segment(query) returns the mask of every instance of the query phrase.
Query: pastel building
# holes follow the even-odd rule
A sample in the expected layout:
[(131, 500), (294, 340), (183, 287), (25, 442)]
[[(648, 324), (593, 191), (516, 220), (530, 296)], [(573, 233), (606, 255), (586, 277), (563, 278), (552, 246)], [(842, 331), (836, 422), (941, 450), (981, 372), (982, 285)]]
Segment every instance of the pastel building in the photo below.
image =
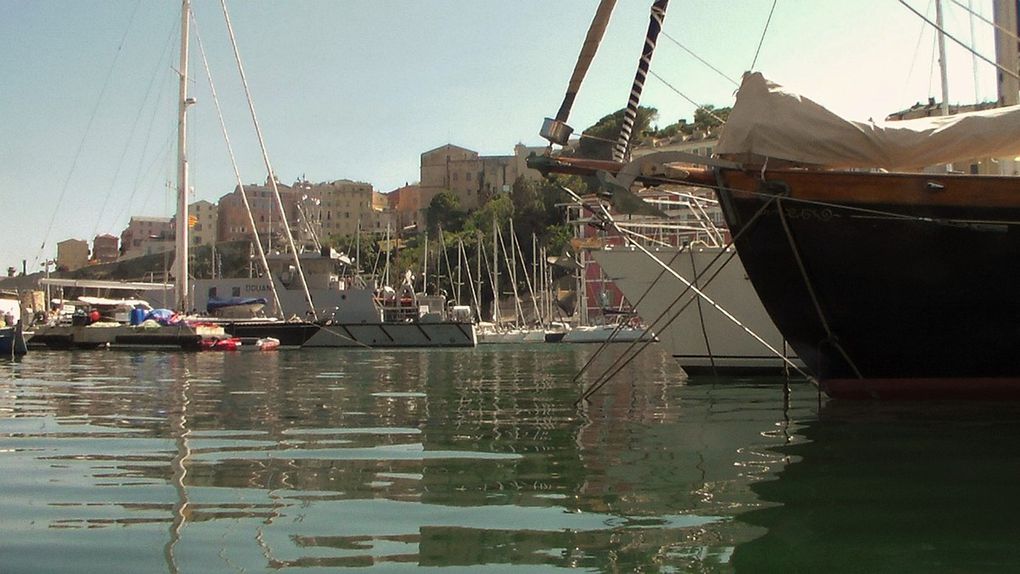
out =
[(188, 209), (189, 219), (189, 243), (193, 246), (210, 246), (216, 244), (218, 233), (218, 206), (206, 200), (200, 200), (189, 205)]
[[(269, 181), (263, 185), (244, 185), (243, 190), (239, 187), (219, 199), (216, 225), (218, 241), (252, 240), (254, 236), (251, 221), (244, 204), (244, 196), (247, 198), (260, 239), (265, 247), (277, 245), (284, 233), (283, 221)], [(292, 234), (299, 219), (298, 203), (302, 194), (290, 186), (277, 182), (276, 186), (279, 191), (284, 209), (287, 223), (291, 226)]]
[(111, 234), (102, 234), (96, 236), (93, 240), (93, 245), (91, 261), (98, 264), (114, 262), (119, 258), (119, 238)]
[(120, 248), (121, 258), (126, 259), (168, 251), (173, 249), (172, 218), (165, 217), (131, 216), (127, 227), (121, 234)]
[(528, 156), (533, 153), (542, 153), (544, 149), (516, 144), (513, 155), (491, 156), (481, 156), (475, 151), (451, 144), (447, 144), (425, 152), (421, 155), (420, 170), (419, 215), (417, 219), (420, 228), (425, 224), (424, 212), (435, 195), (445, 190), (451, 191), (458, 197), (461, 208), (470, 211), (480, 207), (499, 192), (508, 192), (519, 177), (536, 181), (542, 178), (540, 173), (527, 167), (526, 162)]
[(89, 250), (87, 241), (79, 239), (71, 238), (57, 243), (57, 253), (56, 264), (58, 269), (72, 271), (82, 268), (88, 264), (89, 256)]

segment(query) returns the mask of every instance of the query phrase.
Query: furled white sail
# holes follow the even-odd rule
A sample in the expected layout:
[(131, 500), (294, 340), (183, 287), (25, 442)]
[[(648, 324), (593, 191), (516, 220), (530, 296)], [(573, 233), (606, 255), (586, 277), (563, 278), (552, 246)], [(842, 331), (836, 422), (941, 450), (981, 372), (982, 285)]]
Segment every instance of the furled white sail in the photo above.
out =
[(765, 79), (760, 73), (747, 73), (744, 78), (729, 118), (720, 136), (717, 153), (727, 156), (772, 158), (801, 164), (835, 168), (883, 168), (889, 170), (905, 170), (988, 157), (1012, 157), (1020, 155), (1020, 105), (954, 115), (885, 122), (846, 120), (814, 102)]

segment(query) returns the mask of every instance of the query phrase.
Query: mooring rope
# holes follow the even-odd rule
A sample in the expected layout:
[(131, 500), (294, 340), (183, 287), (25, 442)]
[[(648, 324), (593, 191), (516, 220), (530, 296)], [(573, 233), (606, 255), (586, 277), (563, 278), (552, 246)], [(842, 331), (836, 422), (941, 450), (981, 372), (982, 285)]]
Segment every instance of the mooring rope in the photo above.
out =
[(783, 228), (792, 254), (821, 325), (826, 334), (826, 342), (833, 345), (839, 352), (858, 378), (863, 378), (861, 373), (832, 330), (823, 310), (820, 302), (806, 269), (790, 227), (779, 194), (776, 198), (778, 216)]
[[(705, 343), (707, 353), (710, 360), (713, 376), (717, 376), (717, 373), (714, 354), (712, 352), (710, 339), (707, 332), (701, 298), (696, 298), (697, 308), (702, 335)], [(688, 254), (690, 259), (692, 272), (694, 276), (693, 284), (697, 287), (698, 281), (698, 273), (693, 250), (689, 250)]]
[[(703, 292), (692, 283), (663, 263), (639, 244), (634, 244), (637, 248), (657, 262), (668, 272), (687, 286), (668, 309), (672, 308), (691, 291), (721, 312), (724, 316), (762, 344), (796, 371), (809, 380), (814, 380), (788, 358), (747, 327)], [(586, 400), (606, 384), (635, 358), (652, 341), (647, 341), (628, 357), (628, 352), (635, 347), (635, 342), (598, 378), (589, 387), (577, 401)], [(743, 228), (731, 240), (696, 279), (708, 271), (731, 245), (750, 230), (777, 197), (772, 195), (771, 201), (762, 205)], [(634, 233), (615, 225), (615, 221), (602, 205), (604, 215), (617, 230), (624, 234)], [(671, 324), (686, 308), (690, 304), (690, 300), (683, 308), (671, 317), (665, 326)], [(707, 285), (722, 271), (721, 265), (703, 285)], [(670, 311), (666, 311), (649, 326), (649, 330), (655, 329), (655, 324)]]

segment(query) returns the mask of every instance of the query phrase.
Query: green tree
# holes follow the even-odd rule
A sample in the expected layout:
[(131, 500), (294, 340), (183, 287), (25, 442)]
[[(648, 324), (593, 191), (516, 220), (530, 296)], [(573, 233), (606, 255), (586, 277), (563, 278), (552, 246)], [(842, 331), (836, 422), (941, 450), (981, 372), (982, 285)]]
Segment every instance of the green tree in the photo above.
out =
[(459, 197), (451, 191), (445, 190), (433, 197), (426, 212), (426, 223), (429, 230), (434, 233), (440, 228), (455, 231), (459, 231), (462, 227), (467, 214), (460, 207)]
[(470, 214), (463, 228), (466, 232), (472, 233), (476, 230), (488, 239), (492, 236), (493, 228), (493, 220), (502, 226), (514, 215), (514, 204), (508, 194), (498, 194), (481, 207)]
[[(627, 109), (622, 109), (600, 119), (597, 123), (583, 131), (579, 143), (579, 155), (586, 158), (597, 159), (612, 159), (612, 150), (620, 134)], [(632, 131), (631, 142), (632, 146), (642, 141), (651, 124), (657, 117), (658, 113), (657, 109), (651, 107), (639, 106)]]
[(663, 138), (670, 137), (678, 134), (691, 135), (697, 132), (706, 132), (721, 125), (727, 120), (731, 111), (730, 107), (715, 108), (711, 105), (706, 105), (695, 110), (693, 123), (683, 119), (660, 129), (656, 128), (651, 131), (652, 136)]
[(694, 130), (705, 131), (719, 126), (728, 119), (731, 108), (727, 107), (717, 109), (713, 106), (707, 105), (695, 110), (693, 126)]

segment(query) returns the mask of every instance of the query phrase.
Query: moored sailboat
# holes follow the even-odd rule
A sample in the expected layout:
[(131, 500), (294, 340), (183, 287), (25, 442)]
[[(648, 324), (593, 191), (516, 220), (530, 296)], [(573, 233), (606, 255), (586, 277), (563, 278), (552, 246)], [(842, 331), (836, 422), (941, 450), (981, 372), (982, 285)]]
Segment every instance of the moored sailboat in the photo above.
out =
[[(1020, 304), (1015, 297), (1016, 277), (1008, 263), (1020, 255), (1020, 178), (1009, 176), (868, 172), (833, 169), (774, 168), (756, 172), (753, 162), (740, 169), (718, 167), (712, 170), (723, 211), (751, 280), (776, 324), (831, 396), (1020, 396), (1020, 363), (1012, 349), (1016, 339)], [(810, 154), (797, 154), (793, 145), (783, 152), (747, 139), (764, 127), (779, 146), (787, 132), (763, 123), (758, 107), (782, 105), (793, 114), (789, 126), (818, 125), (819, 108), (756, 75), (747, 75), (719, 147), (723, 154), (779, 158), (803, 163), (896, 168), (1020, 154), (1020, 107), (877, 125), (873, 135), (848, 151), (849, 132), (831, 131), (828, 139), (815, 129), (818, 139), (805, 145)], [(830, 161), (820, 157), (828, 140), (840, 148)]]
[[(1016, 277), (1010, 265), (1020, 254), (1020, 177), (922, 172), (919, 168), (968, 160), (1020, 156), (1020, 107), (895, 122), (852, 122), (840, 118), (823, 107), (767, 81), (759, 74), (746, 74), (716, 151), (721, 160), (678, 154), (645, 157), (630, 163), (544, 158), (531, 164), (549, 171), (592, 174), (601, 171), (625, 175), (624, 182), (681, 183), (714, 189), (745, 269), (772, 320), (827, 393), (839, 397), (962, 397), (985, 398), (1020, 397), (1020, 360), (1013, 351), (1020, 323), (1020, 301), (1015, 297)], [(542, 133), (554, 143), (563, 143), (569, 131), (561, 117), (547, 121)]]
[[(38, 328), (32, 338), (32, 345), (52, 348), (115, 348), (120, 347), (150, 349), (199, 349), (204, 339), (221, 337), (224, 333), (221, 327), (191, 318), (142, 324), (130, 321), (128, 317), (116, 317), (115, 310), (123, 310), (149, 305), (142, 300), (139, 305), (125, 306), (113, 300), (104, 301), (80, 302), (88, 306), (90, 316), (82, 314), (67, 321), (54, 320)], [(191, 20), (190, 0), (181, 0), (180, 54), (178, 75), (177, 156), (177, 202), (175, 240), (175, 258), (172, 271), (175, 281), (173, 285), (175, 307), (181, 315), (190, 310), (188, 264), (189, 255), (188, 214), (188, 201), (189, 180), (187, 146), (187, 111), (194, 101), (188, 94), (189, 33)], [(132, 291), (142, 288), (137, 285), (113, 282), (103, 288), (116, 291), (125, 290)]]

